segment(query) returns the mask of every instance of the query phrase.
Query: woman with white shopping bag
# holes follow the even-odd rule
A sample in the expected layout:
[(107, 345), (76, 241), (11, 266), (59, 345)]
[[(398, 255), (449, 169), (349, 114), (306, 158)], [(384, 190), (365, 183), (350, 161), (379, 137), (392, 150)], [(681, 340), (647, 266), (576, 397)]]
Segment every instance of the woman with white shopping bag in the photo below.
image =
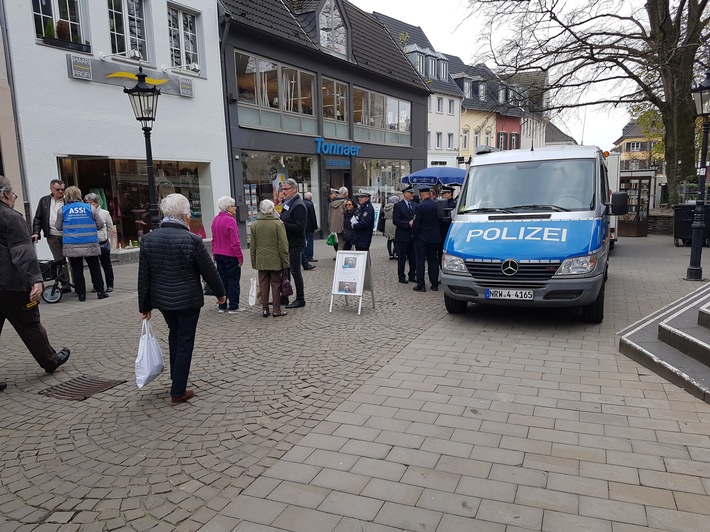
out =
[(193, 390), (187, 389), (187, 385), (200, 310), (204, 303), (204, 298), (201, 277), (212, 289), (220, 305), (226, 302), (225, 290), (215, 266), (201, 238), (189, 231), (190, 209), (189, 199), (180, 194), (170, 194), (161, 201), (160, 209), (164, 217), (160, 227), (143, 236), (140, 246), (138, 284), (139, 311), (143, 319), (150, 321), (153, 309), (161, 310), (169, 330), (168, 338), (171, 381), (171, 401), (173, 405), (187, 401), (195, 395)]
[(151, 325), (149, 319), (142, 319), (142, 330), (139, 343), (138, 354), (135, 362), (136, 380), (137, 387), (141, 388), (145, 385), (151, 382), (163, 372), (164, 368), (164, 364), (162, 350), (158, 342), (153, 334)]

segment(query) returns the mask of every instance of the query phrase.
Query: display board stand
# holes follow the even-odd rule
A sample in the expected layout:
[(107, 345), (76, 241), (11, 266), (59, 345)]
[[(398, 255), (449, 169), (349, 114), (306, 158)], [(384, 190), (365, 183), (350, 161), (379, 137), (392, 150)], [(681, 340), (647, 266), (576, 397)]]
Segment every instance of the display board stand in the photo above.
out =
[(358, 310), (358, 316), (361, 312), (363, 299), (363, 294), (365, 290), (370, 291), (372, 299), (372, 307), (375, 308), (375, 301), (372, 283), (371, 268), (369, 252), (365, 251), (338, 251), (336, 255), (336, 262), (331, 293), (330, 305), (329, 312), (332, 313), (333, 304), (335, 296), (344, 296), (346, 307), (348, 304), (348, 297), (359, 297)]

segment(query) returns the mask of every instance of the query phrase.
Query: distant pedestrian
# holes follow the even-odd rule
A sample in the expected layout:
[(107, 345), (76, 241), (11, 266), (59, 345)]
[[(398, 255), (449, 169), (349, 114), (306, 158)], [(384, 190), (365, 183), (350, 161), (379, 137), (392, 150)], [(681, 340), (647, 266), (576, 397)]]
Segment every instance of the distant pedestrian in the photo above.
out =
[[(395, 227), (395, 246), (397, 251), (398, 261), (398, 278), (400, 283), (416, 282), (416, 257), (413, 238), (412, 237), (412, 228), (415, 204), (413, 203), (414, 191), (411, 186), (403, 190), (403, 199), (395, 204), (393, 211), (393, 223)], [(408, 276), (405, 275), (405, 266), (409, 265)]]
[(353, 217), (351, 223), (353, 231), (352, 243), (357, 251), (369, 251), (374, 231), (375, 217), (374, 208), (371, 203), (371, 194), (367, 191), (362, 189), (355, 195), (359, 204), (357, 211)]
[(99, 210), (100, 215), (105, 224), (103, 228), (98, 230), (97, 235), (101, 252), (99, 259), (103, 270), (106, 283), (106, 292), (109, 293), (113, 291), (114, 285), (114, 274), (112, 266), (110, 253), (111, 249), (111, 237), (114, 229), (114, 225), (110, 213), (106, 210), (101, 208), (98, 195), (94, 193), (90, 193), (85, 196), (85, 202)]
[(204, 303), (202, 277), (216, 295), (219, 305), (226, 303), (225, 291), (216, 268), (201, 237), (189, 231), (190, 211), (190, 202), (184, 195), (173, 193), (165, 197), (160, 204), (160, 210), (164, 216), (160, 227), (143, 236), (140, 243), (138, 282), (138, 305), (141, 318), (151, 320), (153, 308), (161, 311), (169, 329), (168, 337), (171, 386), (171, 404), (186, 402), (195, 395), (194, 391), (186, 388), (189, 375), (200, 311)]
[(293, 279), (296, 291), (296, 298), (292, 303), (287, 303), (287, 297), (284, 301), (287, 309), (305, 307), (304, 283), (302, 273), (302, 256), (305, 245), (305, 231), (307, 219), (307, 208), (298, 191), (298, 183), (292, 178), (287, 178), (282, 187), (284, 198), (282, 205), (281, 220), (285, 226), (289, 244), (290, 265), (289, 272)]
[(315, 266), (309, 263), (318, 261), (314, 257), (314, 251), (313, 234), (318, 228), (318, 223), (314, 205), (312, 201), (313, 196), (311, 192), (305, 192), (303, 197), (307, 210), (307, 216), (305, 234), (306, 245), (305, 246), (302, 261), (303, 270), (310, 270), (315, 269)]
[(416, 285), (412, 290), (425, 293), (425, 262), (432, 291), (438, 291), (439, 279), (439, 266), (437, 262), (437, 250), (442, 246), (439, 228), (439, 220), (436, 202), (436, 192), (431, 188), (427, 186), (419, 188), (421, 201), (415, 210), (412, 232), (416, 251)]
[(393, 221), (393, 213), (395, 205), (400, 199), (396, 194), (389, 197), (387, 202), (382, 209), (381, 215), (384, 220), (384, 229), (383, 234), (387, 239), (387, 249), (390, 261), (397, 259), (397, 254), (395, 238), (396, 228)]
[[(45, 329), (41, 324), (38, 303), (43, 287), (42, 276), (32, 240), (29, 234), (25, 220), (19, 212), (14, 210), (17, 197), (8, 178), (0, 175), (0, 333), (7, 318), (13, 327), (39, 365), (48, 373), (52, 373), (68, 360), (71, 351), (66, 347), (57, 352), (52, 348)], [(0, 390), (5, 389), (6, 383), (0, 381)]]
[(271, 288), (271, 299), (273, 307), (273, 317), (285, 316), (286, 312), (281, 309), (280, 292), (283, 270), (289, 268), (290, 262), (288, 240), (284, 224), (276, 217), (274, 203), (269, 200), (263, 200), (259, 206), (260, 213), (257, 219), (251, 226), (250, 252), (252, 267), (258, 271), (260, 295), (262, 304), (262, 316), (266, 318), (270, 315), (269, 303), (269, 292)]
[[(84, 274), (84, 261), (88, 264), (93, 287), (99, 299), (104, 299), (109, 297), (105, 290), (99, 257), (101, 253), (98, 237), (98, 230), (105, 228), (105, 223), (100, 214), (98, 209), (82, 201), (82, 193), (78, 187), (70, 186), (65, 191), (64, 204), (58, 214), (55, 228), (62, 231), (62, 243), (64, 256), (68, 258), (72, 271), (72, 275), (79, 301), (86, 301), (86, 284)], [(95, 229), (90, 232), (89, 228)]]
[(329, 215), (328, 218), (329, 225), (328, 230), (337, 235), (337, 241), (334, 247), (336, 252), (342, 247), (344, 241), (343, 232), (345, 205), (347, 198), (347, 189), (345, 189), (345, 197), (341, 194), (340, 190), (331, 188), (329, 196), (330, 201), (328, 208)]
[(218, 199), (216, 205), (219, 211), (211, 224), (212, 240), (212, 251), (219, 274), (227, 294), (227, 302), (218, 305), (218, 312), (223, 313), (236, 314), (240, 309), (239, 305), (241, 270), (243, 262), (243, 256), (235, 214), (237, 210), (235, 200), (227, 195)]

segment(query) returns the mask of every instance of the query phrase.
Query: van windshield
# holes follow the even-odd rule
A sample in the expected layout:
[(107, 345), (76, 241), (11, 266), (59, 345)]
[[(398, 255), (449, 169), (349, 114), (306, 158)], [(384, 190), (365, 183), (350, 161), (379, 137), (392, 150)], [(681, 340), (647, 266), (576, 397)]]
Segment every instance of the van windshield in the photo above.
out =
[(477, 166), (472, 167), (457, 205), (457, 212), (487, 212), (566, 211), (588, 211), (594, 208), (595, 161), (591, 159), (566, 159), (560, 160), (526, 161)]

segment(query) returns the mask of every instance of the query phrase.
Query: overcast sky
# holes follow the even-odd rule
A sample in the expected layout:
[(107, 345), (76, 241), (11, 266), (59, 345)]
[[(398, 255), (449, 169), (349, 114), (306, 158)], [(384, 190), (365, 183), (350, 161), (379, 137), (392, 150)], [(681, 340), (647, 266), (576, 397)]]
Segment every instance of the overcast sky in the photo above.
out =
[[(479, 22), (474, 18), (461, 22), (466, 14), (467, 0), (437, 0), (433, 2), (426, 2), (419, 0), (348, 0), (352, 3), (367, 12), (378, 12), (412, 25), (421, 27), (436, 51), (459, 56), (466, 64), (474, 64), (481, 61), (476, 58), (483, 55), (476, 50), (476, 42), (481, 26)], [(585, 113), (584, 109), (567, 111), (563, 114), (554, 116), (553, 123), (580, 143), (596, 145), (605, 150), (612, 149), (614, 141), (621, 136), (623, 126), (630, 120), (625, 108), (611, 112), (599, 107), (588, 107)]]

